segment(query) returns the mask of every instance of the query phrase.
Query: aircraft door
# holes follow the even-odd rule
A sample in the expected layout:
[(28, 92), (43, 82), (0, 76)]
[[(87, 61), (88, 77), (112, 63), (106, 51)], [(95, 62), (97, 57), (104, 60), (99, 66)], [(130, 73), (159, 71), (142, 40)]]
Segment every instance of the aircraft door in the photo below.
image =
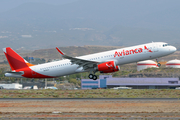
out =
[(153, 51), (156, 52), (158, 51), (158, 46), (155, 42), (153, 45)]

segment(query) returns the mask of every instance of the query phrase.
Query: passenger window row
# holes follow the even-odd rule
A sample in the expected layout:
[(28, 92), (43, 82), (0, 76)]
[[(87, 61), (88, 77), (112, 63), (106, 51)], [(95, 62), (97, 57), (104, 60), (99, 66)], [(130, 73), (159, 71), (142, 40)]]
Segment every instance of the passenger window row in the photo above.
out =
[[(106, 55), (108, 56), (104, 56), (104, 58), (111, 57), (115, 56), (113, 55)], [(91, 60), (96, 60), (101, 58), (99, 57), (90, 59)], [(100, 57), (103, 58), (103, 56)]]
[[(41, 70), (45, 70), (58, 67), (68, 65), (72, 64), (70, 63), (66, 63), (64, 64), (58, 65), (49, 67), (41, 68), (39, 69)], [(108, 56), (104, 56), (104, 58), (111, 57), (115, 56), (113, 55), (106, 55)], [(101, 58), (99, 57), (90, 59), (91, 60), (96, 60)], [(100, 57), (103, 58), (103, 56)]]
[(64, 64), (58, 65), (49, 67), (41, 68), (40, 69), (40, 70), (44, 70), (54, 68), (67, 65), (70, 65), (72, 63), (66, 63)]

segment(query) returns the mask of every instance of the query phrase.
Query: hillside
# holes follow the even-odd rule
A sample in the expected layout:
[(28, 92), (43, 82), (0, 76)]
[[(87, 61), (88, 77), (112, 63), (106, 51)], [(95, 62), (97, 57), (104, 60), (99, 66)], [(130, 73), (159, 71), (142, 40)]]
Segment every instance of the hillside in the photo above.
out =
[[(96, 46), (89, 45), (85, 46), (73, 46), (63, 47), (59, 47), (62, 51), (68, 55), (76, 57), (77, 56), (85, 55), (95, 53), (102, 52), (104, 51), (116, 49), (123, 48), (122, 46)], [(60, 54), (59, 54), (55, 48), (50, 48), (52, 49), (44, 49), (36, 50), (31, 53), (25, 54), (21, 54), (24, 56), (32, 56), (36, 58), (45, 58), (46, 60), (51, 59), (51, 60), (54, 59), (62, 59)], [(174, 54), (160, 58), (158, 59), (161, 61), (168, 61), (174, 59), (179, 59), (180, 61), (180, 51), (176, 51)]]
[[(136, 67), (136, 63), (132, 63), (130, 64), (121, 65), (120, 67), (122, 69), (118, 72), (112, 73), (113, 76), (125, 76), (127, 77), (129, 75), (136, 76), (136, 74), (139, 75), (143, 75), (147, 74), (153, 76), (153, 75), (155, 76), (161, 74), (161, 75), (166, 77), (169, 76), (180, 76), (180, 69), (174, 69), (168, 68), (167, 70), (163, 64), (160, 69), (149, 69), (138, 72)], [(123, 47), (111, 46), (94, 46), (88, 45), (86, 46), (73, 46), (63, 47), (59, 47), (62, 51), (68, 55), (73, 56), (78, 56), (90, 54), (104, 51), (121, 48)], [(25, 56), (37, 58), (44, 59), (47, 61), (45, 62), (50, 61), (56, 59), (62, 59), (61, 55), (59, 54), (55, 48), (50, 48), (52, 49), (44, 49), (36, 50), (32, 52), (28, 51), (25, 51), (28, 53), (22, 53), (23, 51), (22, 49), (20, 53), (19, 54), (23, 57), (27, 57)], [(6, 60), (5, 55), (1, 54), (0, 55), (0, 63), (1, 61), (0, 68), (0, 79), (2, 80), (6, 79), (8, 80), (10, 78), (4, 77), (4, 72), (6, 71), (10, 71), (10, 69), (9, 64), (4, 64), (3, 61)], [(159, 61), (164, 61), (162, 62), (168, 61), (174, 59), (179, 59), (180, 61), (180, 51), (176, 51), (174, 54), (164, 57), (160, 58)], [(81, 74), (82, 77), (87, 78), (87, 74), (85, 73)], [(69, 80), (72, 76), (72, 78), (77, 78), (76, 75), (70, 75)], [(38, 64), (42, 62), (34, 61), (36, 62), (31, 62), (34, 64)], [(101, 73), (97, 73), (98, 76)], [(78, 77), (80, 74), (77, 74)], [(19, 52), (19, 51), (20, 50), (16, 51)], [(12, 79), (14, 79), (13, 77)], [(62, 79), (61, 77), (60, 79)], [(19, 80), (18, 78), (17, 80)]]
[[(123, 48), (119, 46), (120, 47), (116, 46), (97, 46), (88, 45), (84, 46), (73, 46), (63, 47), (59, 47), (62, 51), (68, 55), (76, 57), (74, 56), (78, 56), (90, 54), (94, 53), (101, 52), (114, 49)], [(50, 59), (60, 59), (61, 57), (61, 56), (57, 51), (55, 48), (50, 48), (52, 49), (45, 49), (35, 50), (35, 51), (31, 53), (31, 56), (43, 58)]]
[[(73, 56), (73, 57), (85, 55), (90, 54), (106, 51), (116, 49), (122, 48), (125, 46), (106, 46), (90, 45), (87, 45), (83, 46), (71, 46), (63, 47), (59, 47), (62, 51), (68, 55)], [(29, 56), (27, 57), (42, 58), (40, 59), (44, 58), (46, 61), (56, 59), (62, 59), (61, 55), (57, 52), (56, 48), (52, 48), (50, 49), (41, 49), (32, 51), (28, 51), (21, 49), (23, 50), (14, 50), (18, 53), (23, 57)], [(180, 51), (176, 51), (174, 54), (159, 58), (160, 61), (168, 61), (174, 59), (179, 59), (180, 61)], [(0, 53), (0, 62), (6, 60), (5, 55), (2, 53)]]

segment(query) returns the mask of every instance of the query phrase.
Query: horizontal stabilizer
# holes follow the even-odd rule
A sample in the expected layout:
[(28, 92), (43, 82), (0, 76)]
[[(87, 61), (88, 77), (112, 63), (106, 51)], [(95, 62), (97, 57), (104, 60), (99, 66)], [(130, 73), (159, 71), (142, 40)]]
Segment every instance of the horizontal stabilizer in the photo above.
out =
[(15, 72), (11, 71), (13, 72), (9, 71), (5, 73), (5, 76), (8, 77), (17, 77), (21, 78), (24, 73), (23, 71), (21, 72)]
[(23, 75), (24, 74), (23, 70), (22, 72), (18, 72), (8, 71), (4, 73), (9, 73), (19, 75)]

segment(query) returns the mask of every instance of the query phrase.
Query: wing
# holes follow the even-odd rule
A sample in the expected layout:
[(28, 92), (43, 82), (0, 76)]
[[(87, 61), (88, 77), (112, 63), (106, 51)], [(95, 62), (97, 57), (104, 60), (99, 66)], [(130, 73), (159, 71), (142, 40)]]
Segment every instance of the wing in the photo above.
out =
[(97, 67), (97, 65), (101, 62), (87, 60), (74, 57), (69, 56), (64, 54), (60, 49), (56, 47), (57, 51), (61, 54), (63, 58), (69, 59), (72, 63), (72, 64), (76, 64), (80, 66), (77, 68), (83, 67), (84, 70), (88, 70), (93, 68), (96, 67)]

